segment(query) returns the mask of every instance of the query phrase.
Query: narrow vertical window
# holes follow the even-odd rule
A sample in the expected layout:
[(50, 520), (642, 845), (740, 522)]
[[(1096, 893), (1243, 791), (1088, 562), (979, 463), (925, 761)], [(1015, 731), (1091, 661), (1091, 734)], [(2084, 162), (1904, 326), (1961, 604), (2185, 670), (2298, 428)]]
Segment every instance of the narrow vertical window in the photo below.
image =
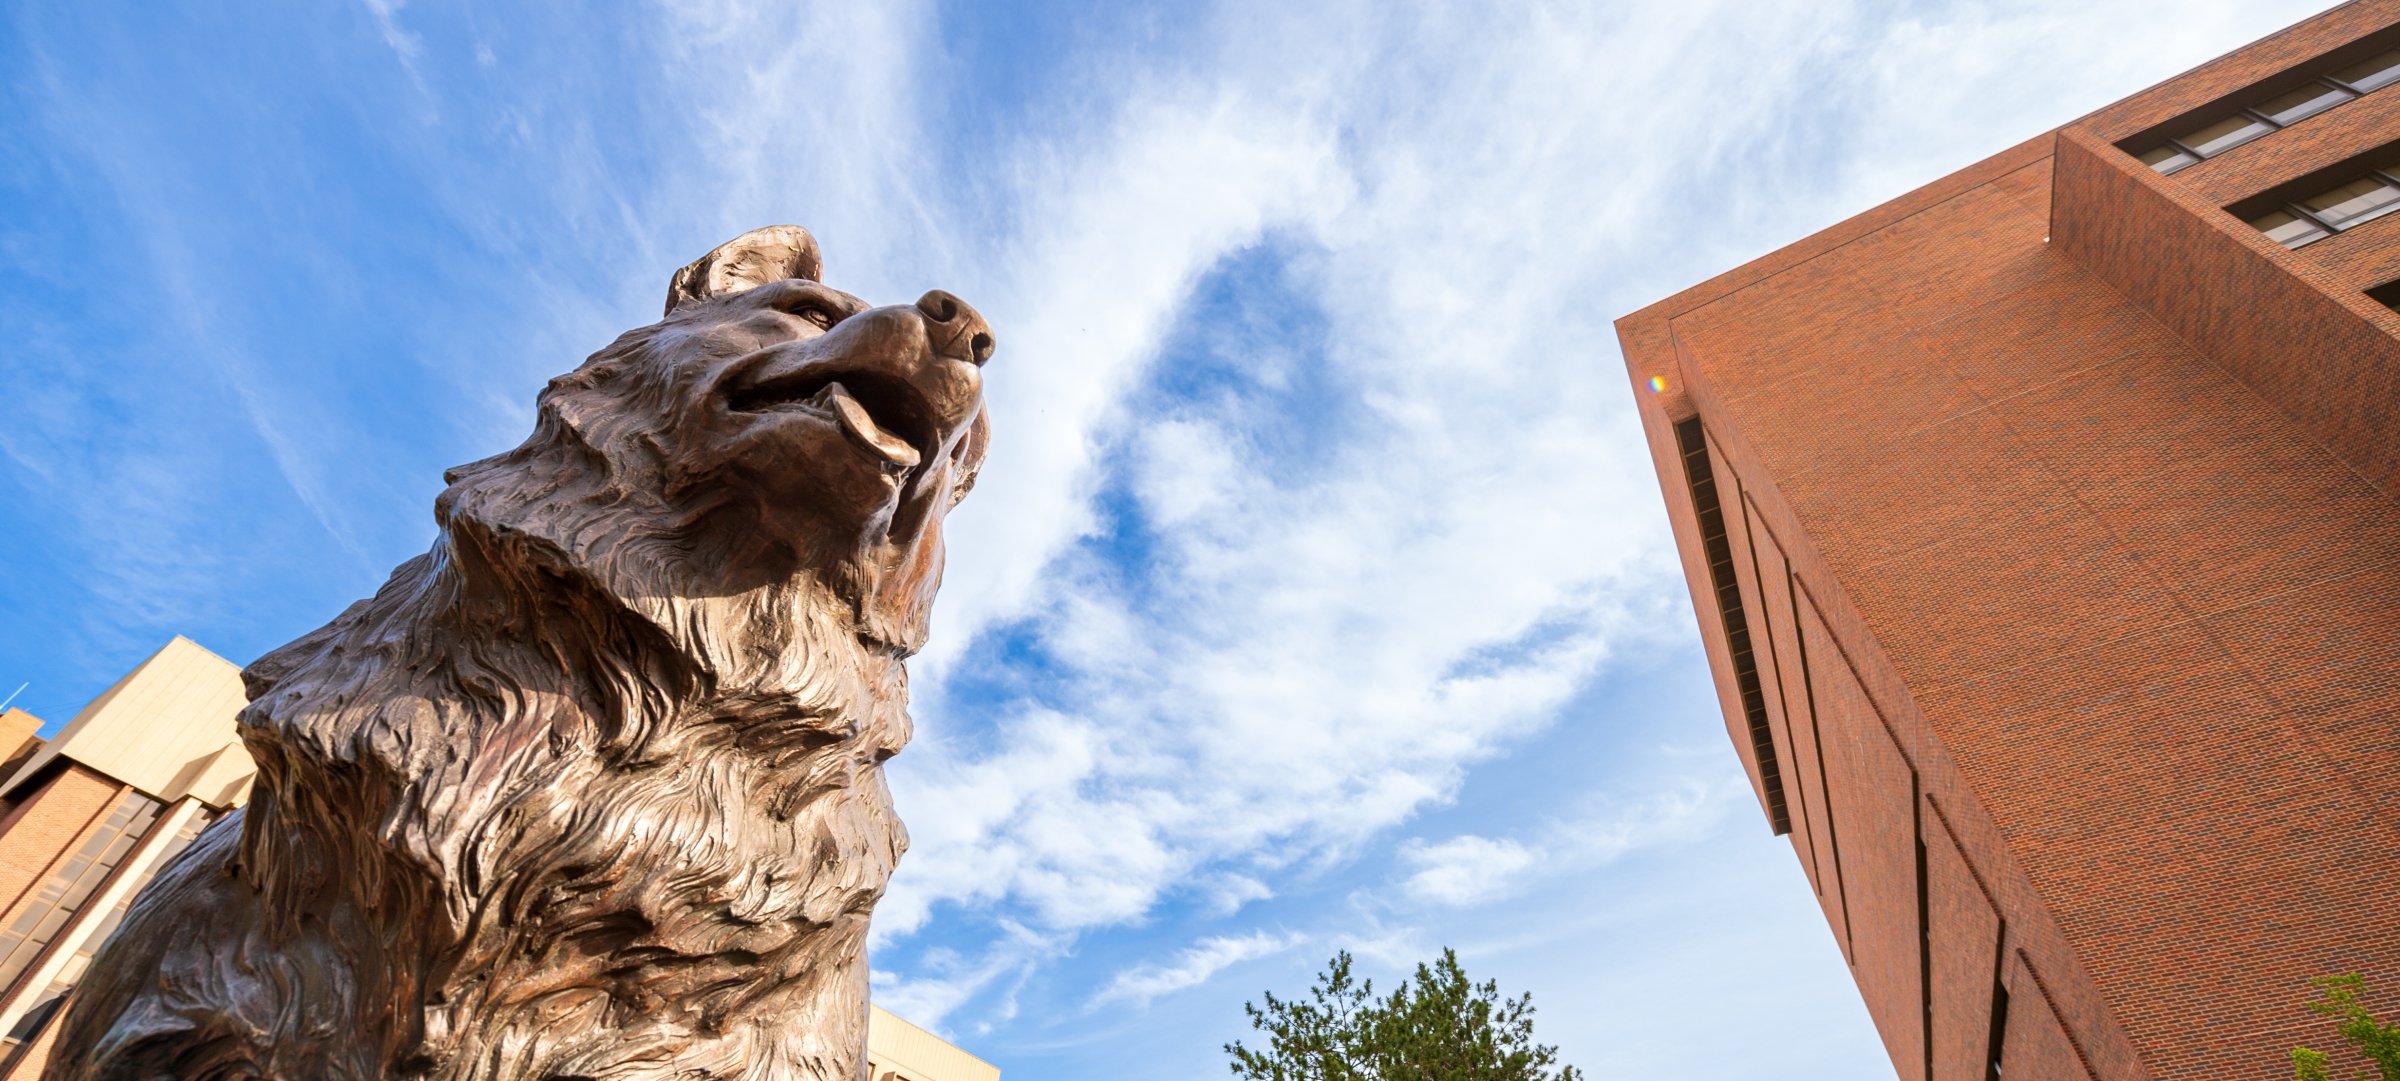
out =
[(1916, 888), (1917, 912), (1920, 927), (1919, 960), (1924, 1066), (1924, 1076), (1929, 1079), (1935, 1075), (1934, 1021), (1935, 1015), (1930, 914), (1930, 894), (1929, 853), (1924, 838), (1924, 801), (1919, 780), (1912, 769), (1911, 794), (1915, 828)]
[(1988, 1048), (1986, 1081), (2003, 1081), (2003, 1062), (2009, 1005), (2009, 994), (2007, 988), (1995, 978), (1990, 1032)]
[(1675, 431), (1709, 569), (1710, 583), (1727, 639), (1727, 650), (1735, 673), (1737, 688), (1774, 834), (1789, 834), (1791, 826), (1762, 688), (1747, 624), (1717, 482), (1710, 464), (1705, 435), (1698, 417), (1677, 423)]

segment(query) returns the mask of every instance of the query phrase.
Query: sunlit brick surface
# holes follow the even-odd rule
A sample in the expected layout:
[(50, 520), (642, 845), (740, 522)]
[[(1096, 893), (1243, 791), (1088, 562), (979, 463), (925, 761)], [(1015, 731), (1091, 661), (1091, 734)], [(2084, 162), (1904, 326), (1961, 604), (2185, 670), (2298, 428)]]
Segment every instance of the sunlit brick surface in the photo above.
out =
[(2204, 1079), (2286, 1076), (2293, 1043), (2330, 1043), (2323, 1023), (2301, 1009), (2311, 975), (2363, 969), (2377, 1010), (2400, 1008), (2400, 487), (2400, 316), (2362, 292), (2400, 275), (2400, 213), (2288, 251), (2223, 208), (2400, 138), (2400, 88), (2363, 97), (2172, 176), (2156, 174), (2113, 145), (2398, 23), (2400, 0), (2352, 3), (1627, 317), (1618, 328), (1737, 749), (1759, 785), (1669, 428), (1696, 415), (1708, 433), (1795, 848), (1902, 1078), (1983, 1081), (1990, 1060), (1995, 980), (2007, 990), (2007, 1078)]
[(0, 919), (13, 917), (29, 894), (59, 865), (71, 857), (75, 843), (105, 818), (124, 787), (111, 779), (79, 765), (67, 764), (54, 779), (23, 796), (0, 820)]

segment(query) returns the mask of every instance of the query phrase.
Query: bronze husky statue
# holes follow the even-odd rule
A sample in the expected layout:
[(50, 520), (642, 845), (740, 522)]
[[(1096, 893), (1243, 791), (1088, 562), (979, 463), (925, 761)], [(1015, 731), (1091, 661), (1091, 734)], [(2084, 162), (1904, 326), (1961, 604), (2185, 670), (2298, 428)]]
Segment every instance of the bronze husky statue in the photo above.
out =
[(941, 569), (943, 517), (971, 487), (987, 441), (980, 382), (994, 339), (978, 313), (946, 292), (883, 308), (822, 285), (816, 243), (788, 225), (747, 233), (674, 275), (664, 320), (628, 333), (541, 392), (536, 432), (515, 450), (452, 470), (436, 505), (439, 538), (369, 599), (248, 667), (240, 732), (260, 769), (248, 808), (213, 827), (142, 894), (73, 997), (45, 1076), (52, 1081), (834, 1079), (861, 1077), (868, 990), (863, 951), (869, 915), (906, 843), (880, 769), (910, 738), (904, 659), (921, 645)]

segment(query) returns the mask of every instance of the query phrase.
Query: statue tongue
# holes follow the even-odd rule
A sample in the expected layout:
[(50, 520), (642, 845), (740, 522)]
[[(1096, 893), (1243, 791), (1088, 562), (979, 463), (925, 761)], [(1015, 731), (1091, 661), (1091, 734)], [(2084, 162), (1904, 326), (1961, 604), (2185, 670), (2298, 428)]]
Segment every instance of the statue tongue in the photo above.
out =
[(907, 442), (881, 429), (862, 405), (838, 381), (827, 384), (819, 398), (830, 405), (845, 432), (865, 448), (904, 468), (914, 467), (920, 460), (920, 453)]

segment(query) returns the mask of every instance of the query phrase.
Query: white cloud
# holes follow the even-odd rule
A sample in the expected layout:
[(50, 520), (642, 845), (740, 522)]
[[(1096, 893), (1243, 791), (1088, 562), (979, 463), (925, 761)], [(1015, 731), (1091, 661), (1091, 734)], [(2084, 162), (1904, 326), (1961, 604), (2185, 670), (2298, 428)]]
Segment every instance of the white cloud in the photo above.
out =
[(1257, 878), (1244, 874), (1227, 872), (1203, 877), (1196, 885), (1204, 892), (1210, 913), (1220, 918), (1232, 915), (1251, 903), (1272, 898), (1275, 894), (1273, 888)]
[[(1394, 111), (1350, 113), (1346, 69), (1369, 67), (1382, 43), (1323, 49), (1352, 35), (1291, 27), (1243, 35), (1209, 90), (1139, 86), (1075, 174), (1108, 178), (1057, 204), (1082, 256), (1039, 262), (1030, 284), (1056, 300), (1022, 307), (1030, 324), (1097, 319), (1123, 295), (1134, 315), (1083, 360), (1056, 364), (1039, 330), (1023, 359), (1049, 400), (1053, 381), (1078, 385), (1067, 422), (1011, 442), (1009, 368), (993, 366), (1001, 433), (994, 468), (1022, 453), (1037, 465), (1015, 489), (989, 483), (962, 514), (943, 604), (951, 651), (996, 619), (1038, 610), (1041, 641), (1063, 668), (1050, 699), (1077, 717), (1091, 769), (1071, 785), (968, 809), (979, 763), (930, 747), (895, 766), (895, 786), (911, 819), (945, 823), (919, 841), (884, 917), (895, 932), (917, 926), (938, 901), (1023, 903), (1043, 925), (1069, 929), (1131, 920), (1203, 867), (1231, 859), (1270, 868), (1357, 842), (1447, 793), (1467, 765), (1538, 729), (1641, 621), (1669, 610), (1664, 536), (1643, 509), (1656, 496), (1605, 360), (1610, 309), (1591, 300), (1589, 235), (1556, 253), (1527, 249), (1552, 209), (1573, 218), (1599, 199), (1571, 160), (1524, 168), (1537, 124), (1489, 125), (1490, 99), (1425, 87)], [(1331, 351), (1307, 358), (1344, 416), (1296, 462), (1277, 460), (1260, 442), (1313, 423), (1304, 406), (1247, 396), (1184, 404), (1173, 417), (1111, 415), (1144, 363), (1189, 363), (1198, 358), (1148, 358), (1192, 276), (1222, 252), (1271, 235), (1330, 328)], [(1156, 538), (1154, 566), (1129, 581), (1105, 553), (1063, 548), (1091, 523), (1083, 501), (1101, 477), (1122, 477)], [(1118, 250), (1189, 205), (1198, 221), (1238, 221), (1165, 275), (1129, 270)], [(1315, 41), (1309, 66), (1268, 50), (1241, 60), (1254, 41)], [(1177, 133), (1181, 168), (1152, 166), (1159, 131)], [(1307, 166), (1297, 187), (1288, 168), (1239, 168), (1242, 159)], [(927, 726), (944, 724), (937, 694), (925, 695)], [(1479, 88), (1537, 98), (1556, 87)], [(1531, 39), (1553, 29), (1528, 22), (1511, 28)], [(1471, 52), (1486, 31), (1457, 27)]]
[[(1424, 9), (1403, 20), (1369, 6), (1228, 5), (1183, 75), (1113, 78), (1090, 135), (1057, 132), (1018, 157), (1014, 275), (994, 282), (1005, 355), (994, 367), (994, 478), (959, 516), (936, 653), (919, 671), (927, 727), (965, 726), (974, 707), (942, 699), (943, 676), (979, 630), (1025, 618), (1047, 651), (1042, 719), (1003, 720), (993, 747), (927, 746), (893, 766), (904, 813), (933, 826), (893, 891), (892, 932), (918, 928), (939, 903), (1003, 907), (1061, 931), (1137, 920), (1163, 897), (1226, 864), (1269, 870), (1348, 848), (1448, 794), (1471, 765), (1542, 730), (1627, 638), (1680, 627), (1672, 551), (1614, 355), (1610, 319), (1676, 287), (1868, 205), (2059, 119), (2067, 102), (2106, 100), (2090, 76), (1997, 100), (1998, 56), (2039, 50), (2060, 19), (2092, 16), (2064, 2), (2007, 14), (1937, 7), (1898, 21), (1880, 7), (1707, 3)], [(1144, 370), (1196, 359), (1155, 355), (1198, 273), (1255, 241), (1274, 245), (1299, 300), (1324, 321), (1328, 348), (1309, 358), (1327, 413), (1279, 397), (1290, 372), (1273, 356), (1250, 388), (1133, 414)], [(1129, 490), (1148, 537), (1149, 563), (1132, 569), (1078, 540), (1098, 526), (1089, 500), (1112, 479)], [(1061, 729), (1077, 733), (1074, 780), (998, 786), (980, 778)], [(1640, 842), (1639, 822), (1582, 838), (1593, 854)], [(2142, 78), (2075, 45), (2071, 58), (2111, 80)], [(1974, 131), (1933, 124), (1946, 107), (1973, 117)], [(2230, 20), (2230, 6), (2191, 15), (2190, 26)]]
[(1395, 852), (1405, 872), (1398, 884), (1401, 894), (1421, 902), (1454, 907), (1486, 903), (1522, 893), (1542, 879), (1588, 871), (1642, 848), (1690, 840), (1707, 832), (1750, 796), (1736, 784), (1693, 778), (1670, 788), (1633, 799), (1608, 794), (1586, 800), (1598, 805), (1578, 815), (1555, 820), (1529, 839), (1494, 838), (1468, 834), (1437, 842), (1412, 837)]
[(364, 5), (375, 20), (380, 37), (401, 61), (413, 71), (414, 63), (422, 44), (420, 37), (405, 30), (399, 23), (398, 16), (406, 0), (363, 0)]
[(1171, 963), (1139, 966), (1119, 972), (1090, 1002), (1093, 1007), (1126, 1000), (1140, 1007), (1163, 995), (1197, 986), (1233, 965), (1282, 952), (1307, 941), (1303, 934), (1274, 934), (1262, 931), (1242, 936), (1208, 937), (1179, 952)]
[(1565, 820), (1551, 830), (1547, 846), (1560, 860), (1585, 865), (1605, 863), (1642, 848), (1688, 840), (1713, 827), (1736, 808), (1755, 805), (1755, 798), (1743, 780), (1730, 772), (1714, 771), (1685, 779), (1674, 786), (1636, 798), (1612, 797), (1592, 812)]
[(1012, 922), (1002, 921), (994, 938), (978, 956), (969, 957), (952, 950), (933, 950), (918, 958), (907, 975), (880, 968), (870, 971), (871, 994), (876, 1004), (917, 1024), (936, 1027), (964, 1002), (995, 987), (1005, 985), (1007, 1002), (988, 1017), (986, 1023), (1013, 1015), (1013, 992), (1039, 965), (1056, 959), (1062, 951), (1062, 943)]
[(1512, 892), (1515, 877), (1534, 863), (1537, 855), (1515, 841), (1464, 835), (1432, 845), (1416, 839), (1400, 849), (1402, 860), (1416, 869), (1402, 882), (1402, 889), (1413, 898), (1446, 905), (1465, 906)]
[(1106, 429), (1157, 355), (1161, 341), (1200, 276), (1228, 254), (1256, 242), (1270, 225), (1293, 221), (1342, 196), (1332, 165), (1333, 132), (1308, 117), (1239, 97), (1170, 88), (1136, 96), (1139, 103), (1076, 145), (1030, 145), (1007, 167), (1020, 197), (1024, 234), (1005, 238), (1008, 272), (962, 288), (1000, 330), (1002, 348), (988, 384), (996, 436), (1008, 449), (991, 457), (973, 500), (956, 516), (933, 650), (918, 663), (925, 679), (935, 677), (979, 629), (1051, 600), (1037, 578), (1062, 549), (1093, 527), (1088, 504), (1100, 475), (1125, 448)]
[[(513, 47), (497, 72), (537, 87), (442, 115), (490, 121), (516, 168), (458, 168), (459, 144), (401, 125), (383, 131), (484, 260), (501, 262), (521, 324), (471, 328), (428, 359), (503, 445), (524, 430), (524, 403), (493, 391), (495, 364), (525, 389), (655, 307), (665, 271), (749, 226), (793, 220), (821, 235), (833, 283), (885, 302), (942, 285), (983, 308), (1002, 340), (990, 383), (996, 442), (981, 488), (955, 518), (934, 650), (915, 665), (921, 739), (891, 770), (915, 844), (876, 920), (882, 946), (961, 913), (951, 951), (918, 949), (877, 979), (877, 999), (928, 1025), (967, 1007), (987, 1022), (1092, 927), (1137, 925), (1173, 898), (1228, 917), (1370, 847), (1506, 749), (1539, 739), (1630, 641), (1690, 634), (1650, 465), (1633, 426), (1608, 320), (2303, 13), (2297, 5), (2205, 0), (2161, 23), (2146, 4), (1763, 4), (1730, 0), (1427, 5), (1222, 3), (1175, 34), (1075, 54), (1079, 75), (1001, 122), (1006, 134), (962, 161), (932, 133), (962, 76), (940, 40), (949, 12), (903, 3), (655, 5), (631, 56), (604, 55), (546, 85), (541, 50)], [(1496, 903), (1648, 845), (1679, 842), (1747, 797), (1674, 785), (1646, 799), (1617, 793), (1548, 821), (1404, 847), (1388, 894), (1430, 907)], [(157, 516), (79, 522), (83, 534), (127, 549), (107, 600), (154, 604), (212, 568), (189, 543), (191, 464), (166, 443), (61, 475)], [(1301, 940), (1263, 932), (1207, 937), (1170, 961), (1116, 973), (1093, 1002), (1145, 1002)], [(333, 419), (261, 438), (307, 511), (346, 546), (370, 546), (315, 464), (350, 460)], [(1245, 254), (1276, 263), (1289, 308), (1241, 325), (1184, 325), (1210, 272)], [(972, 646), (998, 628), (1036, 642), (1043, 664), (1001, 674), (1034, 687), (1005, 713), (949, 693)], [(1317, 936), (1400, 964), (1429, 944), (1396, 904)], [(1102, 493), (1122, 494), (1149, 547), (1137, 566), (1096, 545)], [(1232, 371), (1221, 394), (1165, 396), (1155, 378), (1185, 363)], [(398, 22), (399, 0), (366, 3), (414, 79), (421, 40)], [(158, 222), (191, 217), (128, 173), (101, 178)], [(264, 380), (234, 401), (246, 417), (307, 415)], [(643, 110), (595, 117), (603, 83), (639, 86)], [(194, 241), (145, 228), (165, 266)], [(540, 190), (541, 218), (496, 190)], [(624, 146), (656, 175), (626, 175)], [(12, 460), (49, 460), (11, 438)]]

